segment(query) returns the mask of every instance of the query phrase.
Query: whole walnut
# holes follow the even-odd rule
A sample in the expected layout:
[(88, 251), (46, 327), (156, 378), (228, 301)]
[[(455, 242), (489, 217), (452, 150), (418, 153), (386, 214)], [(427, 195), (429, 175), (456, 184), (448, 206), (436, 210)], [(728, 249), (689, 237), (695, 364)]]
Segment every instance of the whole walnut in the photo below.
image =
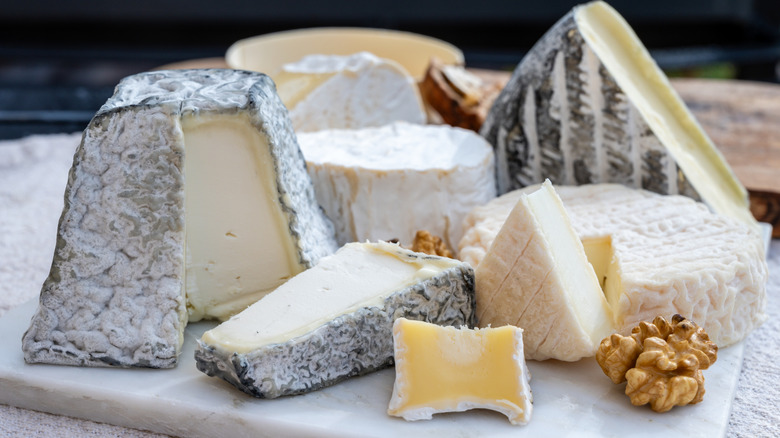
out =
[(693, 322), (677, 314), (672, 317), (671, 323), (662, 317), (656, 317), (652, 323), (642, 322), (633, 329), (630, 336), (612, 335), (602, 341), (596, 355), (597, 361), (606, 375), (615, 383), (627, 382), (626, 393), (633, 404), (638, 406), (650, 403), (652, 409), (657, 412), (666, 412), (676, 405), (696, 404), (702, 400), (705, 391), (702, 370), (706, 369), (717, 360), (718, 346), (710, 341), (707, 333)]

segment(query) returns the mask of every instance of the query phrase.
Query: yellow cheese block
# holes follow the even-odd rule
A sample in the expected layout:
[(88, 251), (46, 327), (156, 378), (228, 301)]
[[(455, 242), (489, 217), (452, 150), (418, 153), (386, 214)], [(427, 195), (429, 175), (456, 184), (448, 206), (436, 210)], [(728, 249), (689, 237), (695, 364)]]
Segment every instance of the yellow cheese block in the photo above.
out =
[(529, 382), (530, 376), (524, 359), (522, 335), (523, 330), (512, 326), (477, 329), (446, 327), (424, 322), (398, 318), (394, 324), (393, 331), (396, 377), (392, 396), (388, 410), (389, 415), (401, 417), (409, 421), (431, 419), (434, 413), (457, 412), (480, 408), (497, 411), (507, 416), (512, 424), (527, 424), (531, 417), (532, 409), (532, 396)]

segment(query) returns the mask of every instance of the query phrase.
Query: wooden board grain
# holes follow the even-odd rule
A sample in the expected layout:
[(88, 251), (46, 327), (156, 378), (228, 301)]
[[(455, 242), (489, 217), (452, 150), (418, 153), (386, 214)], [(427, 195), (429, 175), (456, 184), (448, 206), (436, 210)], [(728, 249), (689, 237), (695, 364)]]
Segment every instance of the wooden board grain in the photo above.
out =
[(780, 237), (780, 85), (745, 81), (697, 79), (672, 79), (672, 84), (694, 114), (704, 129), (723, 154), (744, 186), (749, 190), (751, 202), (751, 211), (758, 220), (772, 224), (774, 238)]

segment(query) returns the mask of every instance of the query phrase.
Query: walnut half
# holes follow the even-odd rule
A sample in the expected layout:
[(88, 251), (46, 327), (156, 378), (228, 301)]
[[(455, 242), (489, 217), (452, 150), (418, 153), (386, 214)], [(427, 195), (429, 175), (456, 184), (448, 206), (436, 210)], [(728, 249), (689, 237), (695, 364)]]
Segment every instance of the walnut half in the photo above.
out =
[(453, 258), (453, 254), (440, 237), (436, 236), (425, 230), (421, 230), (416, 233), (411, 250), (416, 252), (420, 252), (428, 254), (451, 258)]
[(700, 327), (678, 314), (673, 316), (670, 324), (662, 317), (656, 317), (652, 323), (642, 322), (632, 330), (631, 335), (625, 337), (615, 333), (602, 341), (595, 357), (604, 372), (615, 383), (628, 381), (626, 392), (633, 405), (640, 406), (648, 403), (655, 412), (666, 412), (676, 405), (680, 406), (701, 402), (704, 394), (704, 378), (702, 372), (717, 360), (718, 346), (710, 341), (706, 332)]

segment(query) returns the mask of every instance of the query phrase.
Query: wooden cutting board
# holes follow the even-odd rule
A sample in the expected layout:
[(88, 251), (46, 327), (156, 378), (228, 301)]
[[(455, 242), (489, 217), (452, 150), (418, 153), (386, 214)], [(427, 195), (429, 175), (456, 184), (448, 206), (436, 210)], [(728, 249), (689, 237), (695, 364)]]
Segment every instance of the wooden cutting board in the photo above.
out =
[(708, 134), (721, 151), (742, 183), (750, 192), (751, 210), (758, 220), (772, 224), (774, 238), (780, 237), (780, 85), (745, 81), (692, 79), (672, 79), (672, 83)]
[[(780, 238), (780, 85), (765, 83), (731, 80), (689, 79), (672, 79), (671, 82), (713, 141), (721, 151), (750, 195), (751, 210), (757, 220), (771, 224), (773, 228), (772, 238)], [(207, 58), (166, 65), (160, 68), (227, 68), (223, 58)], [(474, 73), (491, 82), (504, 83), (509, 79), (510, 73), (484, 70), (472, 69)]]

